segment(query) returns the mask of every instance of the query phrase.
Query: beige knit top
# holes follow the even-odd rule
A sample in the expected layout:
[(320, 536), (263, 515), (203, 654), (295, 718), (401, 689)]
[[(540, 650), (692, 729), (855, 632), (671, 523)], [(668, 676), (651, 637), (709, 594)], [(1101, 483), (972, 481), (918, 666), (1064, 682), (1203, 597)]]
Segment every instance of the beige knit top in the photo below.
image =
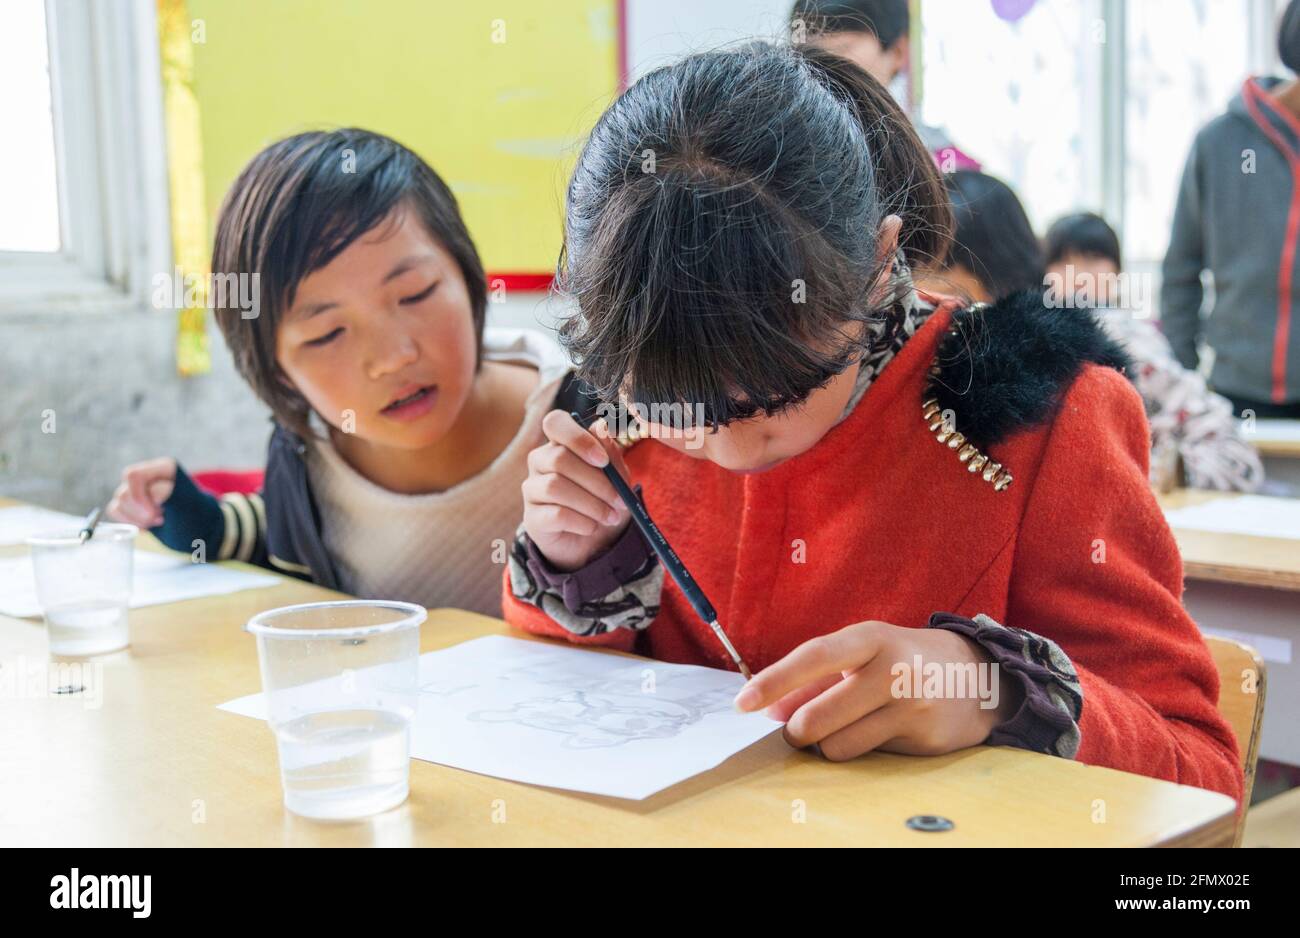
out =
[(431, 607), (456, 607), (498, 617), (501, 613), (501, 587), (506, 558), (522, 516), (521, 485), (527, 475), (526, 454), (542, 442), (541, 419), (550, 409), (569, 362), (560, 348), (543, 333), (527, 330), (488, 328), (484, 334), (484, 360), (529, 365), (539, 372), (539, 382), (526, 401), (525, 417), (512, 441), (485, 470), (443, 492), (413, 495), (395, 493), (368, 480), (345, 462), (325, 434), (316, 434), (307, 447), (307, 470), (321, 515), (323, 540), (335, 563), (342, 589), (358, 597), (403, 600)]

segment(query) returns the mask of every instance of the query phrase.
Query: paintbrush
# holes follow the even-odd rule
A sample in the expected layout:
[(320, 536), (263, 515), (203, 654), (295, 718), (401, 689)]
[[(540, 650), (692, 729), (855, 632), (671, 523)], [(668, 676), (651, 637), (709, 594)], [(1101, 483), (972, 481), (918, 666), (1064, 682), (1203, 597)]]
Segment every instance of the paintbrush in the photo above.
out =
[[(752, 674), (719, 623), (716, 611), (648, 513), (643, 503), (628, 485), (610, 460), (603, 468), (604, 473), (628, 508), (633, 521), (701, 619), (711, 628), (743, 676), (748, 680)], [(582, 427), (582, 418), (574, 411), (570, 416)]]
[(84, 525), (78, 535), (80, 544), (84, 544), (93, 537), (94, 531), (102, 516), (103, 512), (102, 507), (96, 507), (91, 511), (87, 517)]

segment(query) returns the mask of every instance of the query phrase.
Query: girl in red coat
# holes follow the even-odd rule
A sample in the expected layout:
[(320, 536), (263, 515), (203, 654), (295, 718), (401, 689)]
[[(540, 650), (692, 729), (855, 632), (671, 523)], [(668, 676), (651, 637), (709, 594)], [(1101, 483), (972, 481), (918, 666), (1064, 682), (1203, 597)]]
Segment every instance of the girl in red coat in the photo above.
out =
[(606, 420), (586, 429), (558, 410), (543, 421), (548, 441), (530, 454), (523, 524), (508, 565), (504, 593), (506, 619), (532, 632), (635, 651), (667, 661), (734, 668), (723, 648), (652, 554), (601, 469), (610, 461), (641, 491), (646, 507), (718, 611), (720, 623), (755, 674), (736, 704), (783, 720), (788, 741), (842, 761), (872, 750), (932, 755), (983, 743), (1021, 747), (1239, 795), (1242, 781), (1232, 732), (1216, 711), (1217, 672), (1195, 626), (1180, 605), (1182, 563), (1147, 483), (1148, 434), (1141, 401), (1124, 374), (1125, 360), (1084, 311), (1047, 309), (1038, 291), (972, 309), (917, 294), (908, 267), (941, 256), (948, 222), (942, 186), (925, 151), (888, 95), (862, 71), (833, 55), (760, 44), (694, 56), (645, 76), (602, 115), (582, 153), (570, 184), (560, 281), (579, 306), (560, 331), (604, 413), (632, 414), (634, 444), (624, 449)]

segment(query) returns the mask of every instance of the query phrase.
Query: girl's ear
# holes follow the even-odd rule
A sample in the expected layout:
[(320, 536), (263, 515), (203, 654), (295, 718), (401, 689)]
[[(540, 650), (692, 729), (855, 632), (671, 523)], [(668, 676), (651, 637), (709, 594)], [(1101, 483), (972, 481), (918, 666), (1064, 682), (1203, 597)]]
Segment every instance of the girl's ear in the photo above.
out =
[(878, 230), (879, 243), (878, 248), (878, 262), (887, 266), (890, 259), (898, 249), (899, 240), (902, 224), (901, 218), (895, 214), (890, 214), (882, 221)]
[(880, 272), (872, 289), (872, 305), (878, 305), (889, 302), (889, 284), (893, 266), (892, 260), (898, 248), (902, 222), (898, 215), (890, 214), (881, 222), (878, 232), (877, 262), (880, 268)]
[(895, 55), (895, 60), (897, 67), (900, 72), (909, 69), (911, 62), (910, 37), (904, 35), (897, 39), (892, 50)]

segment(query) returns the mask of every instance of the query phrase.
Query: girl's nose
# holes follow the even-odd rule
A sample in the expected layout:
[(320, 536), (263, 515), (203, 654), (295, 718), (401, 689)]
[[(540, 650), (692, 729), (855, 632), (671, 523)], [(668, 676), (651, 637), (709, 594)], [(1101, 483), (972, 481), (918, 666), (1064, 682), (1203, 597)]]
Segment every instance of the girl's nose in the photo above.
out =
[(386, 335), (381, 335), (377, 342), (368, 367), (369, 377), (373, 380), (398, 372), (416, 361), (419, 356), (418, 346), (413, 337), (404, 331), (399, 331)]

